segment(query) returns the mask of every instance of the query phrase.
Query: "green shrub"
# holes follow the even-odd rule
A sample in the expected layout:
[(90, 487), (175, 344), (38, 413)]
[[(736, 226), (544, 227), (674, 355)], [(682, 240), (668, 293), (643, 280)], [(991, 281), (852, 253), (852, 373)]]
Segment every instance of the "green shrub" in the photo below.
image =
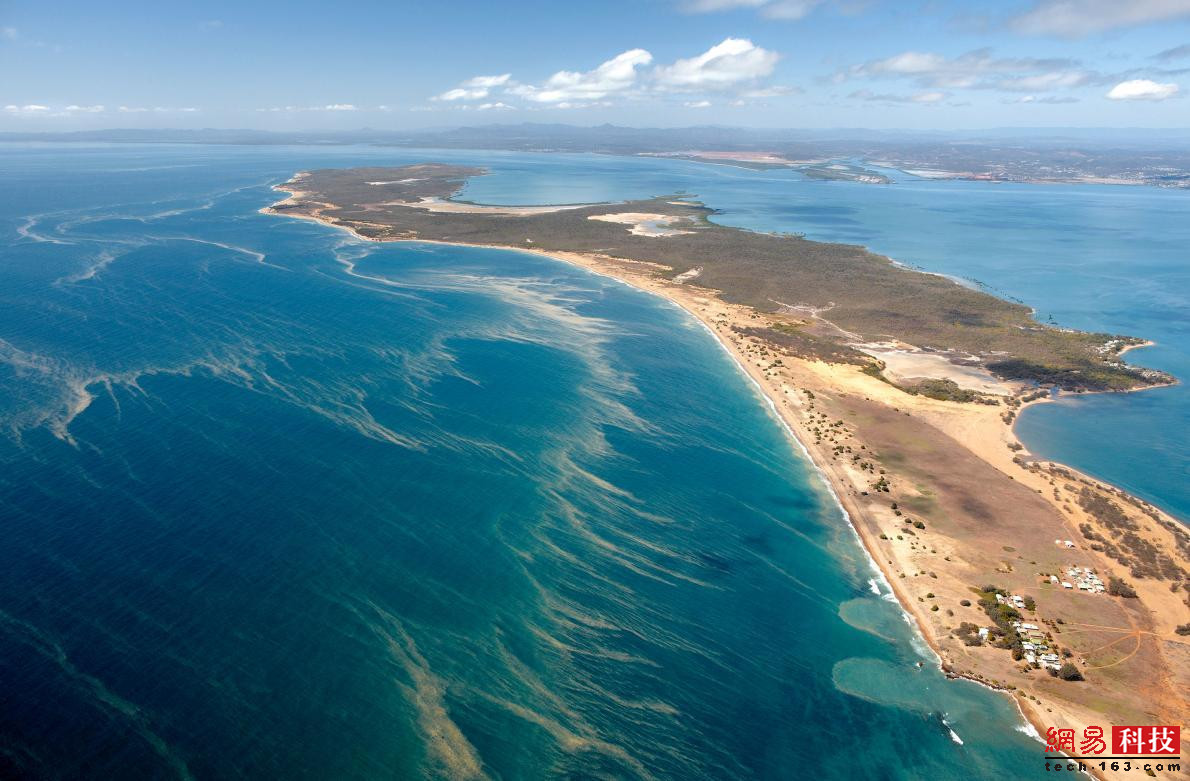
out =
[(1057, 672), (1057, 677), (1067, 681), (1080, 681), (1085, 679), (1079, 669), (1071, 662), (1065, 662)]

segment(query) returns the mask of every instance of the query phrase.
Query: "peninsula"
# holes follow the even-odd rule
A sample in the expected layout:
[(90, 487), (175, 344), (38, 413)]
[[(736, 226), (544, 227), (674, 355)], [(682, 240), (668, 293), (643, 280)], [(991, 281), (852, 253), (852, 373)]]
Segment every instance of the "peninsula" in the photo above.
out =
[(265, 212), (323, 222), (375, 241), (426, 241), (506, 248), (556, 257), (670, 299), (704, 323), (764, 392), (829, 482), (871, 556), (948, 671), (1008, 691), (1037, 730), (1093, 725), (1184, 724), (1190, 721), (1190, 535), (1183, 524), (1143, 501), (1067, 467), (1032, 457), (1013, 434), (1013, 422), (1024, 405), (1046, 402), (1053, 392), (1124, 391), (1166, 384), (1173, 378), (1124, 363), (1122, 353), (1145, 342), (1136, 337), (1078, 332), (1039, 324), (1027, 307), (971, 289), (942, 276), (910, 270), (857, 246), (817, 242), (799, 236), (758, 233), (717, 225), (712, 211), (685, 193), (622, 203), (524, 207), (486, 206), (453, 199), (478, 168), (424, 163), (396, 168), (329, 169), (300, 173), (276, 188), (291, 194)]

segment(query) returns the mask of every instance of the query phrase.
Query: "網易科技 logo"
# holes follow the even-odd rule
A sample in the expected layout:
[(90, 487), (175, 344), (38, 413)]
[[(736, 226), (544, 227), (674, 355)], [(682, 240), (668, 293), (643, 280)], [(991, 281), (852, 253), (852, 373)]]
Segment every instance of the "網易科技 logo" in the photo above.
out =
[(1114, 726), (1110, 728), (1110, 741), (1102, 726), (1085, 726), (1080, 739), (1074, 729), (1049, 728), (1046, 732), (1046, 769), (1086, 770), (1086, 764), (1080, 761), (1075, 767), (1075, 760), (1096, 760), (1092, 764), (1106, 771), (1110, 760), (1110, 770), (1133, 769), (1132, 761), (1137, 761), (1136, 769), (1149, 770), (1181, 770), (1180, 763), (1169, 763), (1164, 760), (1180, 759), (1181, 727), (1169, 725), (1146, 725), (1142, 726)]

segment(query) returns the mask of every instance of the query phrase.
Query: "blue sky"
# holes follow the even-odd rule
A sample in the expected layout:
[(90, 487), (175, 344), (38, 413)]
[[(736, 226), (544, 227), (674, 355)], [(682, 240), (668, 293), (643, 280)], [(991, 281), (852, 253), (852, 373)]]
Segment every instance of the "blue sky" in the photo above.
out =
[(715, 124), (769, 127), (970, 128), (1011, 126), (1190, 127), (1190, 0), (1005, 0), (984, 3), (904, 0), (638, 0), (634, 2), (356, 2), (334, 5), (299, 0), (186, 3), (0, 2), (0, 130), (68, 130), (120, 127), (201, 127), (291, 129), (405, 128), (521, 121), (664, 126)]

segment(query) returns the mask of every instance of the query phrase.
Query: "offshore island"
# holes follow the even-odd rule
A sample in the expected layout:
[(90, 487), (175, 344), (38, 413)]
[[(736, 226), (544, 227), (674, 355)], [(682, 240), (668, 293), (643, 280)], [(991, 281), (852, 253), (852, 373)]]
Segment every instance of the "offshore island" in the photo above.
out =
[(515, 249), (564, 260), (665, 297), (701, 321), (754, 380), (827, 480), (867, 550), (947, 671), (1007, 691), (1041, 735), (1050, 727), (1081, 729), (1089, 725), (1185, 724), (1190, 709), (1190, 535), (1182, 523), (1142, 500), (1061, 464), (1033, 458), (1014, 434), (1013, 424), (1022, 407), (1047, 401), (1056, 392), (1128, 391), (1169, 384), (1172, 377), (1124, 363), (1122, 354), (1147, 342), (1137, 337), (1072, 331), (1038, 323), (1027, 308), (937, 275), (911, 270), (857, 246), (728, 228), (711, 221), (714, 211), (685, 194), (619, 203), (516, 207), (480, 205), (453, 199), (479, 167), (421, 165), (303, 171), (275, 189), (291, 194), (265, 212), (323, 222), (375, 241), (420, 241)]

